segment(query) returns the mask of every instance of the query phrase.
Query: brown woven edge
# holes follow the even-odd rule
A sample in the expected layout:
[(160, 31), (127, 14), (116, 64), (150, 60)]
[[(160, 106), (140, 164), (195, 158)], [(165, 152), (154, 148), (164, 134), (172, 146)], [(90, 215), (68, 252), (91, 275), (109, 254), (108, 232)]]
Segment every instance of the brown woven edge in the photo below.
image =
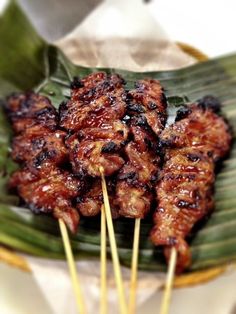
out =
[(185, 43), (180, 42), (176, 42), (176, 43), (181, 50), (187, 54), (193, 57), (197, 60), (201, 62), (209, 60), (208, 56), (207, 55), (196, 48), (189, 45)]
[(9, 250), (9, 249), (2, 246), (0, 246), (0, 261), (5, 263), (9, 265), (24, 271), (27, 272), (31, 272), (31, 270), (25, 258), (19, 255), (13, 251)]

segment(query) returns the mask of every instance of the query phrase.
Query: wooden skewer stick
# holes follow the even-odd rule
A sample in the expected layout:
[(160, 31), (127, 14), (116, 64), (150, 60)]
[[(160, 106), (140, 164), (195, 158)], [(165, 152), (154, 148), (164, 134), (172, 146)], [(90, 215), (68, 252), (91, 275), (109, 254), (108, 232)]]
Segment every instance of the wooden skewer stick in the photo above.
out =
[(101, 276), (100, 274), (101, 280), (101, 288), (100, 307), (100, 313), (103, 314), (107, 314), (107, 279), (106, 254), (106, 219), (104, 205), (103, 205), (101, 209), (101, 244), (100, 263), (100, 270)]
[(136, 217), (135, 222), (134, 232), (133, 247), (132, 261), (131, 272), (130, 288), (129, 305), (129, 309), (128, 313), (131, 314), (135, 314), (136, 306), (136, 301), (137, 281), (137, 275), (138, 257), (139, 247), (140, 229), (140, 225), (141, 219)]
[(127, 314), (127, 306), (125, 298), (125, 294), (124, 289), (122, 276), (117, 249), (116, 241), (115, 237), (113, 224), (110, 207), (107, 189), (106, 183), (104, 175), (104, 171), (102, 167), (99, 168), (100, 171), (102, 184), (102, 188), (104, 201), (105, 212), (108, 230), (109, 239), (111, 248), (111, 251), (113, 263), (115, 278), (118, 291), (120, 309), (120, 313), (123, 314)]
[(59, 225), (62, 237), (64, 247), (67, 259), (69, 269), (73, 287), (76, 298), (76, 302), (79, 314), (86, 314), (86, 309), (84, 299), (82, 293), (76, 268), (75, 262), (72, 251), (66, 226), (65, 225), (64, 221), (61, 219), (59, 219)]
[(168, 314), (169, 312), (169, 308), (170, 304), (171, 294), (173, 283), (175, 271), (177, 256), (177, 252), (175, 247), (172, 247), (171, 252), (170, 260), (169, 262), (167, 276), (164, 294), (162, 301), (161, 307), (160, 314)]

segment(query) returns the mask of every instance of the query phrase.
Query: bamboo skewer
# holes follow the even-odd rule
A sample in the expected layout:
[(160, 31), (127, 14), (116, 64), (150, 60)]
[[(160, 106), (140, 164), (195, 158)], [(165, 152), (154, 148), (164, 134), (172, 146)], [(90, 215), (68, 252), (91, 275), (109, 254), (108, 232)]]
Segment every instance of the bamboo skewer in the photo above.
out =
[(169, 312), (169, 308), (170, 304), (171, 294), (173, 283), (175, 270), (177, 257), (177, 252), (175, 247), (172, 247), (171, 252), (170, 260), (169, 262), (167, 276), (164, 294), (162, 301), (161, 307), (160, 314), (168, 314)]
[(103, 205), (101, 209), (101, 247), (100, 260), (101, 286), (100, 308), (100, 314), (107, 314), (107, 276), (106, 257), (106, 219), (104, 205)]
[(104, 171), (102, 167), (99, 168), (101, 176), (102, 186), (102, 187), (104, 202), (105, 213), (108, 230), (109, 239), (111, 248), (112, 259), (113, 263), (115, 278), (118, 291), (120, 309), (120, 313), (122, 314), (126, 314), (127, 312), (127, 306), (125, 298), (125, 294), (124, 289), (122, 276), (117, 249), (116, 241), (115, 237), (113, 224), (110, 207), (107, 189), (106, 183), (104, 175)]
[(141, 219), (140, 218), (136, 218), (135, 221), (134, 233), (133, 248), (132, 261), (131, 272), (130, 289), (129, 304), (128, 313), (131, 314), (135, 314), (136, 306), (136, 301), (137, 281), (137, 275), (138, 257), (139, 247), (140, 231), (140, 227)]
[(62, 237), (64, 247), (67, 259), (69, 269), (73, 287), (76, 298), (76, 302), (78, 311), (81, 314), (86, 314), (86, 309), (84, 300), (77, 272), (75, 262), (72, 251), (66, 226), (65, 225), (64, 221), (61, 219), (59, 219), (59, 225)]

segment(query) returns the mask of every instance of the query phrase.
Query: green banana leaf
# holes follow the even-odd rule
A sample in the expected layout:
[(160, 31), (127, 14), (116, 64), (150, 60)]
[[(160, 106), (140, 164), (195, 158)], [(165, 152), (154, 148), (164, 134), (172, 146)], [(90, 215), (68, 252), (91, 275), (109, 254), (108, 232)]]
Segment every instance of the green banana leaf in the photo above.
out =
[[(12, 0), (0, 18), (0, 95), (2, 99), (12, 92), (28, 90), (32, 89), (49, 97), (56, 108), (64, 98), (69, 96), (69, 85), (72, 78), (77, 75), (82, 77), (98, 69), (74, 66), (63, 54), (59, 49), (45, 42), (37, 33), (16, 3)], [(10, 175), (17, 167), (9, 156), (10, 142), (12, 133), (1, 105), (0, 107), (0, 243), (15, 249), (38, 256), (57, 259), (65, 259), (64, 250), (57, 222), (53, 218), (42, 215), (33, 215), (29, 209), (17, 207), (18, 199), (15, 195), (10, 195), (7, 189), (7, 183)], [(223, 105), (223, 112), (234, 129), (236, 125), (236, 55), (229, 55), (175, 71), (138, 73), (114, 69), (101, 69), (109, 73), (116, 71), (121, 74), (127, 82), (127, 87), (131, 87), (134, 81), (144, 77), (151, 77), (160, 80), (165, 89), (168, 101), (168, 109), (171, 116), (185, 101), (194, 101), (209, 93), (219, 98)], [(190, 271), (216, 266), (231, 262), (236, 260), (236, 143), (234, 134), (234, 141), (230, 157), (224, 162), (221, 171), (217, 177), (215, 192), (216, 207), (214, 213), (194, 230), (189, 238), (193, 260)], [(100, 217), (88, 219), (82, 218), (78, 233), (71, 237), (72, 247), (76, 258), (95, 258), (99, 256), (100, 250)], [(139, 268), (145, 270), (165, 270), (166, 266), (161, 249), (153, 247), (149, 239), (149, 232), (152, 225), (151, 216), (142, 221), (141, 228), (139, 259)], [(130, 219), (118, 219), (114, 224), (120, 259), (123, 264), (129, 266), (131, 261), (132, 249), (132, 238), (134, 221)]]

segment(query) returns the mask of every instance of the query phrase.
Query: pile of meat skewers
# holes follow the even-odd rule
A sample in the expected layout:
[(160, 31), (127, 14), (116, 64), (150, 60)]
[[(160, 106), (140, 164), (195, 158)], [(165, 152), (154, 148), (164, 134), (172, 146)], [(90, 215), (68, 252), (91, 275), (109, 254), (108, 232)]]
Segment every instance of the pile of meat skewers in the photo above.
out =
[(159, 80), (145, 79), (136, 82), (133, 90), (126, 90), (124, 80), (117, 74), (109, 75), (99, 71), (81, 79), (75, 78), (71, 85), (71, 98), (60, 105), (58, 112), (47, 98), (34, 93), (14, 94), (8, 98), (6, 109), (14, 131), (14, 137), (12, 143), (12, 157), (22, 167), (11, 176), (10, 187), (15, 188), (22, 199), (34, 213), (51, 213), (54, 217), (63, 219), (72, 232), (76, 232), (80, 216), (94, 216), (99, 214), (103, 201), (99, 169), (102, 167), (106, 178), (113, 217), (144, 218), (156, 204), (154, 216), (154, 226), (151, 232), (151, 241), (158, 246), (164, 246), (164, 252), (167, 260), (173, 245), (178, 252), (177, 267), (179, 272), (190, 266), (191, 256), (189, 248), (185, 239), (195, 224), (214, 208), (213, 194), (216, 163), (227, 155), (230, 148), (231, 136), (227, 122), (219, 115), (220, 105), (217, 100), (209, 96), (178, 111), (175, 123), (166, 127), (167, 113), (167, 102)]

